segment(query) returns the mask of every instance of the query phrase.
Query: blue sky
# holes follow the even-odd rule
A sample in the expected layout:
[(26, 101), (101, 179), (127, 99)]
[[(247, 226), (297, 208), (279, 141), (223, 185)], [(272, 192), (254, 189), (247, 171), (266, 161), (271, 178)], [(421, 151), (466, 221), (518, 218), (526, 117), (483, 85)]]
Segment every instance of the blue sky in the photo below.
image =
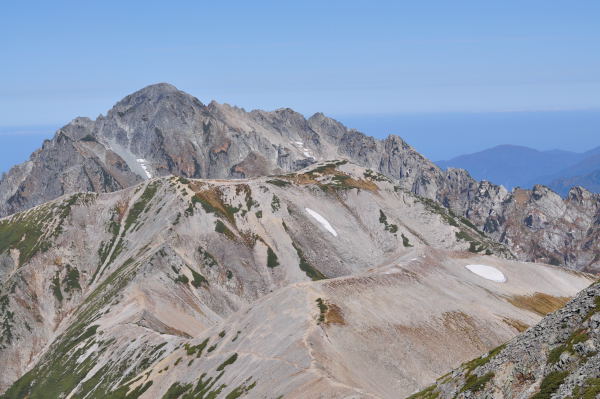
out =
[[(0, 127), (61, 126), (78, 115), (95, 117), (128, 93), (155, 82), (167, 81), (207, 102), (213, 99), (245, 107), (269, 109), (288, 106), (308, 115), (318, 111), (351, 121), (364, 115), (366, 122), (376, 115), (388, 116), (526, 111), (600, 110), (600, 2), (594, 1), (452, 1), (345, 1), (284, 2), (124, 1), (83, 2), (79, 1), (26, 1), (5, 3), (0, 14)], [(482, 146), (503, 139), (495, 133), (483, 133)], [(0, 128), (0, 145), (9, 145), (4, 132)], [(534, 133), (555, 137), (563, 133), (550, 131)], [(394, 131), (404, 137), (412, 132)]]

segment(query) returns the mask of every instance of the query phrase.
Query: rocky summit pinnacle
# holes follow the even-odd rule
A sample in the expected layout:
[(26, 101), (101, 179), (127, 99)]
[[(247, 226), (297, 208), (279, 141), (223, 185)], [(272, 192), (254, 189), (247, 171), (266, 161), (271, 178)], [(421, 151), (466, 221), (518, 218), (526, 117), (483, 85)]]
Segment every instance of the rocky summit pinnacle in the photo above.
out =
[(392, 135), (383, 140), (370, 137), (320, 113), (308, 118), (286, 107), (270, 112), (258, 110), (249, 111), (213, 101), (206, 106), (196, 98), (167, 83), (151, 85), (125, 97), (104, 115), (95, 119), (77, 118), (62, 128), (24, 163), (14, 167), (0, 179), (0, 217), (12, 214), (74, 192), (110, 192), (126, 188), (152, 178), (171, 175), (193, 178), (244, 178), (294, 172), (322, 160), (345, 159), (393, 179), (398, 187), (437, 202), (471, 223), (494, 240), (507, 245), (518, 259), (558, 264), (590, 271), (600, 271), (600, 196), (577, 187), (566, 199), (541, 186), (528, 190), (515, 189), (511, 192), (489, 182), (478, 182), (462, 169), (441, 170), (398, 136)]

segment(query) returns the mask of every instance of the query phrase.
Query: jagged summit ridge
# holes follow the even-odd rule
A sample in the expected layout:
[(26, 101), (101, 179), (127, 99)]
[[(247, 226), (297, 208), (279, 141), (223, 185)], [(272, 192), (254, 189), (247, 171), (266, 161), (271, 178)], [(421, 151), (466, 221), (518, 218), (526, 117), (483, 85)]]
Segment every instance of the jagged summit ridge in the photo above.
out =
[[(55, 168), (51, 171), (43, 171), (50, 159), (35, 153), (30, 161), (39, 173), (10, 171), (0, 201), (0, 216), (12, 213), (54, 198), (59, 194), (80, 191), (106, 192), (129, 186), (149, 177), (146, 171), (137, 164), (141, 158), (153, 177), (172, 174), (197, 178), (235, 178), (298, 170), (316, 161), (344, 157), (358, 161), (366, 166), (378, 169), (380, 164), (387, 168), (386, 173), (400, 175), (381, 155), (386, 149), (383, 143), (346, 127), (322, 114), (316, 114), (308, 119), (287, 107), (270, 112), (258, 110), (247, 112), (242, 109), (213, 102), (206, 106), (194, 97), (165, 82), (148, 86), (125, 97), (104, 115), (94, 121), (87, 118), (77, 118), (58, 131), (50, 147), (75, 155), (68, 158), (53, 155)], [(41, 181), (52, 177), (64, 183), (52, 190), (41, 190)], [(29, 193), (25, 186), (37, 186), (39, 194)], [(83, 167), (84, 174), (71, 170), (74, 166)], [(415, 161), (412, 174), (418, 175), (419, 165)], [(404, 157), (406, 167), (409, 157)], [(413, 150), (410, 155), (418, 154)]]
[(0, 181), (0, 216), (8, 215), (48, 201), (65, 194), (84, 191), (109, 192), (132, 186), (153, 177), (172, 175), (194, 178), (243, 178), (292, 172), (326, 159), (346, 159), (395, 179), (397, 185), (416, 194), (439, 202), (459, 216), (466, 218), (492, 238), (509, 246), (520, 259), (565, 265), (596, 272), (600, 267), (600, 196), (588, 193), (564, 199), (549, 190), (537, 186), (532, 190), (517, 189), (510, 191), (488, 182), (478, 182), (462, 169), (441, 170), (398, 136), (392, 135), (382, 140), (367, 136), (319, 113), (307, 118), (287, 107), (271, 112), (257, 110), (247, 112), (240, 108), (214, 102), (206, 106), (194, 97), (168, 84), (150, 85), (124, 98), (107, 113), (96, 120), (77, 118), (61, 129), (23, 164), (15, 166)]

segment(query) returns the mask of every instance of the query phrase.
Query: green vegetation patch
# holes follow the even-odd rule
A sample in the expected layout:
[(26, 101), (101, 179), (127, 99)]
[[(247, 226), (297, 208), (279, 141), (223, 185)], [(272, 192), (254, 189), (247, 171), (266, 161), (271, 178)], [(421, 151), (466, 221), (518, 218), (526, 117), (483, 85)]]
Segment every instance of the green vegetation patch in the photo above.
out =
[(270, 179), (265, 182), (274, 185), (278, 187), (285, 187), (292, 184), (289, 181), (280, 179)]
[(570, 335), (565, 343), (551, 350), (548, 355), (547, 360), (548, 364), (555, 364), (560, 360), (560, 356), (565, 352), (573, 354), (575, 353), (574, 349), (574, 345), (586, 341), (590, 338), (586, 330), (581, 329), (574, 332)]
[(318, 324), (324, 323), (325, 322), (325, 318), (328, 308), (328, 307), (325, 302), (321, 298), (317, 298), (316, 301), (319, 311)]
[(53, 278), (50, 286), (54, 296), (60, 302), (62, 302), (63, 298), (61, 287), (60, 278), (60, 276), (58, 271), (57, 270)]
[(385, 182), (392, 183), (391, 179), (390, 179), (386, 176), (380, 173), (374, 171), (370, 169), (367, 169), (363, 174), (365, 178), (375, 181), (380, 182)]
[(118, 221), (118, 208), (113, 209), (113, 215), (110, 222), (108, 227), (108, 231), (111, 235), (111, 239), (107, 242), (102, 242), (99, 247), (98, 251), (99, 261), (99, 266), (103, 265), (110, 252), (110, 251), (118, 237), (120, 227), (120, 223)]
[(184, 393), (188, 391), (192, 388), (192, 384), (181, 384), (178, 382), (174, 382), (176, 383), (173, 383), (162, 397), (162, 399), (177, 399), (181, 397)]
[(485, 355), (474, 359), (470, 361), (463, 364), (464, 369), (466, 370), (466, 374), (469, 375), (476, 369), (486, 364), (492, 360), (496, 356), (506, 347), (506, 344), (503, 344), (493, 349)]
[(439, 392), (436, 391), (436, 386), (432, 385), (419, 392), (412, 395), (407, 398), (408, 399), (437, 399), (439, 396)]
[(562, 384), (568, 375), (568, 371), (564, 371), (560, 372), (556, 371), (552, 372), (545, 376), (541, 383), (540, 387), (540, 391), (531, 397), (531, 399), (549, 399), (558, 389)]
[(189, 269), (191, 272), (193, 277), (192, 284), (195, 288), (200, 288), (202, 284), (204, 284), (208, 285), (208, 282), (206, 278), (202, 275), (194, 270), (190, 268)]
[(273, 195), (271, 203), (272, 212), (274, 213), (280, 210), (280, 206), (281, 206), (279, 197), (278, 197), (275, 195)]
[(571, 396), (567, 399), (596, 399), (600, 393), (600, 378), (589, 378), (584, 381), (583, 386), (576, 386), (573, 391)]
[(200, 357), (201, 356), (203, 351), (207, 345), (209, 341), (209, 338), (206, 338), (204, 341), (197, 345), (192, 346), (186, 343), (184, 347), (188, 356), (196, 355), (196, 357)]
[(143, 193), (129, 211), (125, 223), (124, 232), (128, 231), (134, 223), (139, 225), (139, 218), (145, 210), (154, 197), (160, 185), (160, 181), (156, 181), (147, 185)]
[(473, 374), (469, 375), (465, 381), (465, 385), (461, 388), (461, 392), (465, 392), (468, 391), (473, 392), (477, 392), (484, 388), (487, 383), (494, 377), (494, 373), (490, 372), (479, 377)]
[(235, 241), (236, 240), (236, 236), (235, 235), (221, 220), (217, 220), (215, 223), (215, 231), (224, 235), (231, 240)]
[(278, 258), (276, 254), (271, 248), (270, 246), (267, 246), (267, 267), (272, 268), (274, 268), (280, 265)]
[[(225, 396), (225, 399), (236, 399), (246, 394), (256, 386), (256, 382), (251, 383), (253, 384), (247, 385), (243, 384), (235, 388), (235, 389)], [(249, 381), (250, 379), (246, 380)]]
[[(473, 253), (478, 253), (488, 248), (487, 247), (487, 246), (479, 241), (478, 241), (473, 238), (467, 233), (461, 230), (460, 231), (455, 233), (456, 240), (469, 242), (470, 245), (468, 250)], [(488, 251), (486, 254), (491, 254), (488, 249)]]
[(46, 252), (52, 245), (52, 239), (58, 236), (62, 231), (62, 226), (66, 218), (70, 215), (71, 207), (77, 203), (87, 202), (96, 197), (94, 194), (75, 194), (59, 203), (49, 203), (17, 214), (0, 222), (0, 253), (8, 252), (11, 248), (19, 250), (19, 266), (23, 265), (39, 252)]
[[(13, 339), (14, 317), (14, 312), (9, 310), (10, 306), (10, 299), (8, 294), (0, 296), (0, 314), (2, 318), (2, 322), (0, 326), (2, 334), (0, 336), (0, 349), (4, 349), (11, 344)], [(26, 328), (28, 327), (28, 324), (25, 324)], [(28, 329), (30, 330), (30, 326)]]
[(64, 290), (66, 293), (70, 293), (75, 290), (81, 291), (80, 280), (80, 272), (76, 267), (72, 267), (67, 263), (65, 276), (63, 279)]
[(208, 379), (204, 380), (206, 373), (202, 374), (197, 381), (196, 386), (191, 390), (185, 393), (181, 397), (181, 399), (213, 399), (218, 397), (222, 391), (226, 388), (226, 384), (222, 384), (216, 388), (216, 384), (220, 379), (223, 376), (224, 372), (220, 372), (216, 377), (209, 377)]
[(389, 232), (393, 234), (397, 233), (398, 229), (398, 227), (396, 224), (392, 224), (388, 223), (386, 214), (381, 210), (380, 209), (380, 213), (379, 222), (384, 225), (384, 230)]
[(211, 267), (218, 266), (218, 263), (213, 255), (199, 246), (198, 251), (202, 258), (202, 260), (205, 266)]
[[(163, 344), (144, 349), (146, 355), (141, 359), (128, 357), (116, 362), (111, 362), (91, 376), (87, 375), (95, 368), (98, 357), (109, 348), (111, 341), (101, 341), (101, 334), (96, 334), (98, 326), (94, 322), (109, 303), (115, 300), (134, 275), (139, 264), (129, 259), (102, 282), (94, 290), (79, 307), (76, 317), (66, 331), (57, 338), (35, 366), (12, 385), (5, 393), (4, 399), (14, 399), (27, 397), (31, 399), (60, 398), (72, 391), (86, 378), (86, 393), (88, 398), (136, 398), (144, 387), (128, 394), (124, 388), (112, 389), (116, 381), (127, 381), (158, 360), (164, 353)], [(77, 361), (96, 342), (100, 347), (82, 361)], [(82, 391), (78, 390), (75, 396), (79, 397)], [(125, 375), (123, 370), (129, 370)]]
[(221, 364), (217, 367), (216, 371), (222, 371), (226, 367), (229, 365), (233, 364), (237, 359), (239, 354), (235, 353), (232, 355)]
[(314, 281), (325, 279), (327, 279), (327, 277), (317, 269), (312, 266), (305, 257), (300, 247), (292, 241), (293, 246), (296, 251), (299, 258), (299, 266), (302, 271), (304, 271), (309, 278)]
[(459, 227), (459, 225), (455, 218), (456, 216), (453, 212), (444, 207), (437, 202), (431, 199), (423, 197), (419, 197), (418, 200), (423, 203), (428, 210), (441, 216), (444, 221), (448, 224), (455, 227)]
[(600, 311), (600, 296), (596, 296), (594, 299), (594, 306), (589, 310), (584, 319), (584, 320), (588, 320), (591, 316)]
[(196, 204), (201, 202), (200, 198), (196, 195), (193, 195), (191, 198), (190, 203), (184, 212), (185, 215), (188, 216), (192, 216), (194, 215), (195, 207)]

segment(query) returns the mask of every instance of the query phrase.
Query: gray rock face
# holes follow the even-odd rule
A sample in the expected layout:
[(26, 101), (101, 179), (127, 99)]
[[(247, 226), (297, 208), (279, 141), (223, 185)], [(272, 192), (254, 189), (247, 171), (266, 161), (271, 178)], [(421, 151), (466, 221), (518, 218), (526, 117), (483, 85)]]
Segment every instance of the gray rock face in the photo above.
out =
[(436, 191), (421, 183), (431, 179), (437, 168), (399, 138), (392, 136), (383, 142), (349, 129), (322, 114), (316, 114), (307, 120), (300, 114), (288, 109), (282, 109), (271, 112), (257, 111), (247, 112), (241, 109), (213, 102), (206, 106), (195, 98), (167, 84), (157, 84), (145, 88), (126, 97), (115, 105), (107, 114), (94, 121), (79, 117), (58, 131), (55, 137), (34, 154), (28, 163), (13, 168), (0, 182), (0, 215), (7, 215), (49, 201), (63, 194), (84, 191), (109, 192), (133, 185), (151, 177), (173, 175), (195, 178), (240, 178), (299, 170), (316, 161), (345, 157), (358, 164), (380, 170), (387, 175), (400, 178), (403, 187), (413, 189), (419, 195)]
[(501, 187), (492, 185), (482, 181), (466, 207), (465, 215), (488, 235), (499, 242), (508, 246), (517, 258), (528, 261), (534, 261), (567, 266), (577, 269), (596, 273), (600, 272), (600, 196), (579, 187), (572, 188), (566, 200), (544, 186), (535, 186), (533, 190), (516, 189), (509, 193)]
[(172, 175), (194, 178), (244, 178), (297, 171), (315, 162), (331, 159), (345, 159), (393, 178), (398, 186), (421, 196), (438, 201), (458, 215), (466, 218), (500, 242), (508, 244), (520, 260), (551, 262), (582, 270), (595, 271), (600, 270), (600, 240), (598, 240), (600, 197), (578, 188), (565, 200), (539, 186), (532, 191), (516, 190), (509, 193), (502, 187), (472, 179), (466, 171), (457, 169), (441, 170), (394, 134), (382, 141), (367, 136), (319, 113), (307, 119), (290, 109), (280, 109), (272, 112), (250, 111), (214, 102), (207, 105), (168, 84), (155, 84), (125, 97), (103, 116), (94, 121), (86, 118), (77, 118), (63, 128), (25, 163), (14, 167), (0, 181), (0, 216), (12, 214), (69, 193), (85, 191), (109, 192), (131, 186), (152, 177)]

